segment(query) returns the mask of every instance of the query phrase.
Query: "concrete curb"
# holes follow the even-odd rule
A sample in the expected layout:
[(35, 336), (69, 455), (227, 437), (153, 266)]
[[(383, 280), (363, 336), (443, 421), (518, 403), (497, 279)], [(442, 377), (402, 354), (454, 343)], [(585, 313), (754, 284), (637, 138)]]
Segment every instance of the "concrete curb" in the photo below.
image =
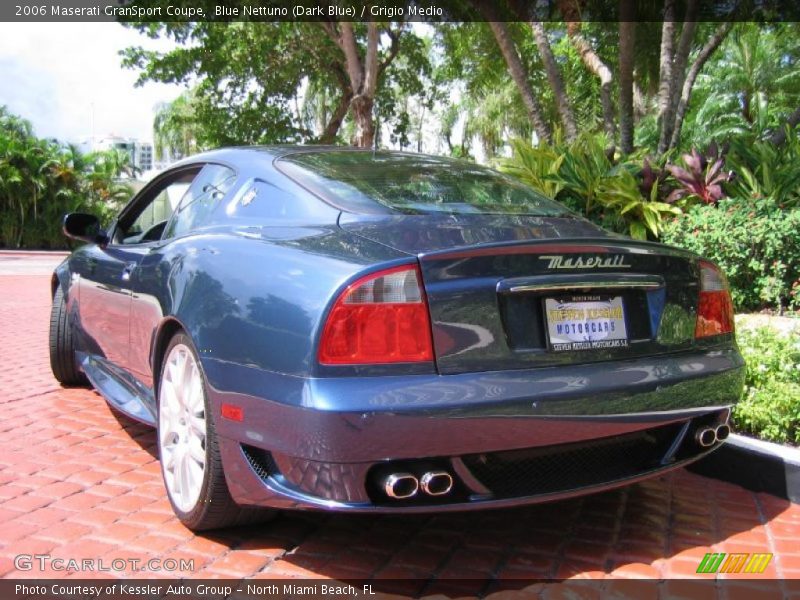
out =
[(765, 492), (795, 502), (800, 502), (800, 449), (733, 434), (722, 447), (705, 458), (689, 466), (689, 470), (701, 475), (730, 482), (755, 492)]

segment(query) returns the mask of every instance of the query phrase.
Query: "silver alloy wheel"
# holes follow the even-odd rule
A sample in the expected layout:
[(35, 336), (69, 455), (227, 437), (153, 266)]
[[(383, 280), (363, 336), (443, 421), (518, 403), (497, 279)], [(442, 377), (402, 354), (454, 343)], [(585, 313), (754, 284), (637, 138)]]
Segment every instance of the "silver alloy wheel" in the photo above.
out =
[(162, 469), (168, 493), (175, 506), (186, 513), (193, 510), (200, 496), (206, 468), (206, 419), (202, 377), (192, 352), (186, 345), (178, 343), (171, 350), (164, 364), (159, 387), (159, 419), (158, 438)]

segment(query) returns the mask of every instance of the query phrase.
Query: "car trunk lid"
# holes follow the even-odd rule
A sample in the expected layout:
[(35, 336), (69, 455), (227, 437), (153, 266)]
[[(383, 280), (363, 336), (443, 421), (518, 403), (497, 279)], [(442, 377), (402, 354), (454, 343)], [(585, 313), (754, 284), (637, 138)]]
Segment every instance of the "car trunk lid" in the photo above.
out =
[[(608, 233), (581, 219), (492, 216), (424, 216), (349, 218), (339, 223), (347, 230), (418, 257), (429, 304), (437, 368), (441, 374), (525, 368), (560, 364), (622, 359), (684, 350), (693, 346), (698, 294), (698, 269), (695, 257), (687, 252), (652, 243), (635, 241)], [(578, 384), (554, 381), (554, 385)]]

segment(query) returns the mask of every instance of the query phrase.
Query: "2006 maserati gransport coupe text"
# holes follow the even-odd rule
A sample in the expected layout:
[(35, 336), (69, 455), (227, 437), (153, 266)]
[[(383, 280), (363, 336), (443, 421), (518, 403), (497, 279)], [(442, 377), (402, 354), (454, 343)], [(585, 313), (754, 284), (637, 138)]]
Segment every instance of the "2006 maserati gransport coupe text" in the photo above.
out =
[(92, 215), (67, 215), (64, 233), (85, 243), (58, 267), (52, 278), (51, 361), (56, 378), (67, 385), (87, 380), (120, 412), (155, 427), (166, 491), (178, 517), (197, 531), (271, 515), (265, 508), (320, 508), (344, 511), (422, 512), (510, 506), (601, 490), (663, 473), (712, 452), (728, 435), (728, 412), (743, 388), (743, 362), (735, 344), (732, 307), (725, 277), (714, 264), (682, 250), (610, 234), (507, 176), (470, 163), (423, 155), (316, 147), (223, 149), (186, 159), (152, 180), (122, 211), (106, 232)]

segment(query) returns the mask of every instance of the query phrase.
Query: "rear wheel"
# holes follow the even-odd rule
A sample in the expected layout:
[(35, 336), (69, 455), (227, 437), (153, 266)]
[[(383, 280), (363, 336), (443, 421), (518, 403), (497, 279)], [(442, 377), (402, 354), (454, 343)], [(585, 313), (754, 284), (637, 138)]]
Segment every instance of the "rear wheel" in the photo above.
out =
[(209, 408), (209, 402), (202, 368), (188, 336), (180, 332), (170, 340), (161, 367), (158, 391), (158, 444), (162, 473), (169, 498), (175, 513), (185, 526), (196, 531), (249, 523), (270, 516), (268, 511), (238, 506), (232, 499), (225, 480), (214, 424)]
[(75, 353), (73, 333), (68, 314), (65, 299), (60, 285), (56, 290), (53, 300), (51, 311), (49, 338), (49, 350), (51, 369), (56, 379), (61, 383), (67, 385), (82, 385), (89, 382), (78, 366)]

